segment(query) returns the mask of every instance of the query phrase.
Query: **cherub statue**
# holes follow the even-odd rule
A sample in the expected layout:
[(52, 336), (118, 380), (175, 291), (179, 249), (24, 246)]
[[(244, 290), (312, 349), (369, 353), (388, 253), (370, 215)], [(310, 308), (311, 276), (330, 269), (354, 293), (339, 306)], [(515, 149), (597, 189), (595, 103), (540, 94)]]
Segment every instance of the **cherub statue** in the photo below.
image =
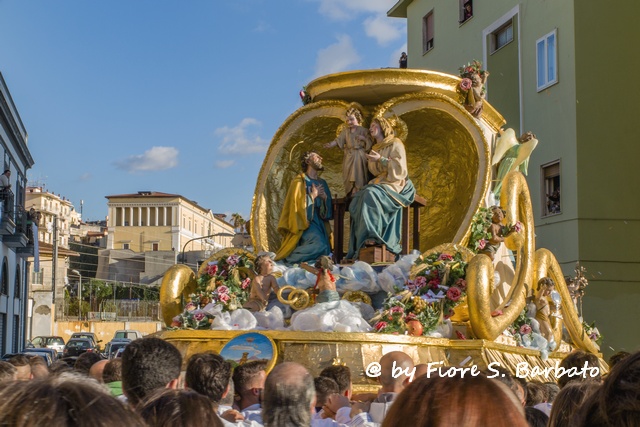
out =
[(551, 342), (553, 339), (553, 329), (552, 329), (549, 317), (551, 313), (549, 305), (549, 297), (555, 288), (555, 284), (551, 278), (547, 277), (543, 277), (538, 281), (533, 301), (536, 307), (536, 313), (535, 317), (539, 324), (540, 333), (547, 341)]
[(320, 256), (313, 267), (306, 263), (301, 263), (300, 267), (308, 271), (317, 276), (316, 285), (315, 285), (319, 293), (315, 301), (319, 303), (326, 302), (332, 302), (339, 301), (340, 297), (337, 291), (335, 283), (337, 281), (331, 272), (334, 265), (329, 256)]
[(459, 86), (460, 90), (465, 96), (464, 105), (466, 110), (476, 118), (480, 118), (483, 108), (483, 104), (485, 96), (485, 84), (489, 75), (488, 71), (482, 69), (482, 62), (475, 60), (464, 66), (459, 68), (459, 74), (462, 79)]
[(255, 263), (256, 267), (256, 275), (252, 281), (249, 299), (244, 305), (243, 308), (256, 312), (265, 310), (266, 309), (270, 299), (275, 299), (279, 289), (275, 278), (272, 274), (274, 265), (273, 261), (269, 255), (266, 254), (258, 256)]
[(516, 231), (514, 227), (510, 228), (502, 225), (504, 218), (504, 212), (500, 206), (492, 206), (491, 210), (493, 214), (492, 219), (492, 224), (490, 225), (488, 230), (491, 235), (491, 237), (486, 245), (479, 253), (490, 257), (492, 261), (501, 244), (510, 233)]
[(499, 164), (496, 176), (496, 183), (493, 191), (497, 198), (502, 188), (502, 181), (507, 174), (512, 171), (518, 170), (527, 176), (529, 157), (538, 144), (536, 137), (531, 131), (521, 134), (520, 138), (516, 138), (514, 129), (508, 129), (501, 132), (496, 144), (492, 161), (492, 165)]
[(373, 142), (369, 134), (368, 129), (362, 126), (363, 120), (362, 107), (356, 103), (351, 103), (346, 112), (346, 126), (341, 126), (337, 137), (331, 142), (324, 145), (324, 148), (331, 148), (337, 146), (344, 151), (344, 156), (342, 168), (343, 182), (346, 196), (350, 197), (368, 183), (369, 179), (369, 173), (367, 163), (367, 155), (371, 149)]

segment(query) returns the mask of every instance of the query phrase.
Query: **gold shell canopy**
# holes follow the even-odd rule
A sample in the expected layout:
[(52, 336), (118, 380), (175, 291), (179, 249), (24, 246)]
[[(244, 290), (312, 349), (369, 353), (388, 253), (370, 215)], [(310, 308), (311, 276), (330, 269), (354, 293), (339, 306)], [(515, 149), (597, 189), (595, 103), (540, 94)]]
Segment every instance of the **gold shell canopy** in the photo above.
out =
[(494, 134), (504, 123), (504, 119), (486, 102), (481, 126), (462, 106), (457, 88), (460, 78), (441, 73), (419, 70), (381, 69), (339, 73), (314, 80), (306, 88), (314, 101), (294, 112), (277, 131), (272, 140), (258, 177), (251, 212), (251, 235), (256, 251), (277, 251), (282, 238), (277, 230), (277, 224), (290, 181), (301, 171), (300, 155), (306, 151), (315, 150), (323, 156), (325, 169), (321, 177), (326, 180), (334, 197), (344, 197), (341, 168), (343, 153), (339, 148), (326, 149), (322, 146), (336, 137), (336, 130), (344, 121), (346, 109), (351, 102), (361, 103), (366, 110), (364, 126), (368, 126), (373, 116), (397, 116), (406, 123), (408, 134), (405, 142), (409, 174), (419, 195), (426, 199), (428, 205), (421, 210), (420, 233), (420, 248), (421, 252), (443, 243), (461, 243), (467, 238), (473, 214), (482, 203), (490, 182), (490, 143), (484, 133)]

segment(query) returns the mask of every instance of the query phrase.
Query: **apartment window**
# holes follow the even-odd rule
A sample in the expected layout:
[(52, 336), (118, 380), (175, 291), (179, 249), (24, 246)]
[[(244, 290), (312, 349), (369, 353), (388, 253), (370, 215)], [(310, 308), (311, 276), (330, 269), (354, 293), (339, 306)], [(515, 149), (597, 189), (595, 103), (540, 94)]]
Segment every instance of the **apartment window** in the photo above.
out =
[(20, 336), (20, 318), (18, 315), (14, 315), (13, 328), (13, 352), (18, 352), (19, 350)]
[(561, 213), (560, 170), (560, 160), (541, 166), (542, 187), (543, 186), (541, 193), (543, 206), (542, 212), (544, 212), (543, 216), (553, 215)]
[(508, 44), (513, 41), (513, 22), (514, 21), (510, 20), (491, 34), (491, 53), (495, 52)]
[(1, 287), (1, 293), (5, 295), (8, 295), (9, 291), (9, 275), (6, 257), (3, 262), (2, 268)]
[(152, 251), (158, 251), (159, 249), (159, 244), (157, 243), (152, 243)]
[(32, 284), (37, 284), (42, 285), (43, 283), (43, 269), (41, 268), (42, 269), (38, 272), (33, 271), (31, 275), (32, 279)]
[(423, 17), (423, 53), (430, 51), (434, 46), (434, 14), (433, 10)]
[(459, 0), (459, 23), (464, 23), (468, 20), (473, 17), (473, 9), (472, 0)]
[(557, 57), (557, 29), (554, 30), (536, 41), (537, 75), (537, 90), (540, 91), (558, 82)]
[(130, 249), (130, 244), (128, 243), (123, 243), (123, 245), (122, 249)]
[(20, 268), (18, 265), (16, 268), (14, 288), (14, 298), (20, 298), (21, 296), (21, 277)]

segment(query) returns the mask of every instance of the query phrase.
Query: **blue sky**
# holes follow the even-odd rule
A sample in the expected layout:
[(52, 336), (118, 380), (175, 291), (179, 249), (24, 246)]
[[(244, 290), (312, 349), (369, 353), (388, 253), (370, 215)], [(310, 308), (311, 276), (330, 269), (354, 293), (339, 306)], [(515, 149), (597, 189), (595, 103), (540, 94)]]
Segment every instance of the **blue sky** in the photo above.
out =
[(104, 219), (108, 212), (105, 196), (146, 190), (180, 194), (216, 212), (249, 214), (257, 176), (267, 148), (276, 130), (301, 104), (298, 91), (317, 76), (348, 70), (397, 67), (401, 51), (406, 51), (406, 20), (385, 17), (397, 0), (113, 0), (109, 1), (53, 0), (0, 0), (0, 68), (29, 135), (29, 148), (36, 164), (28, 173), (29, 182), (42, 183), (47, 190), (68, 198), (80, 211), (80, 200), (84, 200), (84, 220)]

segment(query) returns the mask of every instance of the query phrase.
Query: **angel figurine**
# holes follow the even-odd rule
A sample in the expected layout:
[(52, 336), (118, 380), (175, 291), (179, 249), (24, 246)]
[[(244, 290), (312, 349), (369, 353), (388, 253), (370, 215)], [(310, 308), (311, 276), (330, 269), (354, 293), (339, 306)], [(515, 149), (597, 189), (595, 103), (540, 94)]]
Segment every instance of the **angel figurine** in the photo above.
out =
[(499, 164), (496, 179), (496, 183), (493, 192), (498, 198), (501, 190), (503, 178), (510, 172), (518, 170), (527, 176), (529, 157), (538, 144), (538, 141), (532, 132), (523, 133), (520, 138), (516, 138), (514, 129), (508, 129), (502, 132), (497, 141), (492, 161), (492, 165)]
[(488, 71), (482, 69), (482, 62), (475, 60), (464, 66), (459, 68), (459, 74), (462, 79), (459, 86), (461, 92), (465, 95), (464, 104), (465, 109), (475, 118), (480, 118), (482, 113), (485, 94), (485, 84), (489, 75)]

